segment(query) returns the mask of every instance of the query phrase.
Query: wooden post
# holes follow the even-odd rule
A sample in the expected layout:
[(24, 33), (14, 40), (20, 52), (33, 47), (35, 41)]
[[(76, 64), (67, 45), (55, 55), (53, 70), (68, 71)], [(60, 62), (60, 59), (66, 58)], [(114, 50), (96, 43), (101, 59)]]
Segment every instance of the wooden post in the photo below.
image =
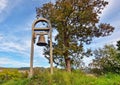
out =
[(29, 77), (30, 79), (33, 75), (33, 61), (34, 49), (34, 32), (32, 27), (32, 33), (31, 44), (31, 48), (30, 61), (30, 70)]
[(53, 61), (52, 50), (53, 52), (52, 43), (52, 27), (50, 30), (50, 71), (52, 75), (53, 73)]

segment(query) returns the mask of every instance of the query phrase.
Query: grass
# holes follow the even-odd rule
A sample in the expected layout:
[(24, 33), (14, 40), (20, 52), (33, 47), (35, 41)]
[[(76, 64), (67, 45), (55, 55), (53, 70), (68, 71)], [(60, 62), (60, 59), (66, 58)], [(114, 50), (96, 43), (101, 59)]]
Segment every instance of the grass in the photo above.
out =
[(29, 79), (20, 79), (18, 80), (11, 80), (7, 81), (1, 85), (28, 85)]
[(31, 78), (32, 79), (24, 78), (18, 78), (16, 81), (15, 79), (11, 79), (0, 84), (1, 85), (120, 85), (120, 75), (116, 74), (109, 73), (101, 76), (95, 77), (97, 76), (91, 76), (84, 73), (80, 71), (74, 71), (70, 73), (66, 72), (67, 71), (56, 70), (52, 76), (48, 71), (40, 72), (36, 72), (36, 75)]

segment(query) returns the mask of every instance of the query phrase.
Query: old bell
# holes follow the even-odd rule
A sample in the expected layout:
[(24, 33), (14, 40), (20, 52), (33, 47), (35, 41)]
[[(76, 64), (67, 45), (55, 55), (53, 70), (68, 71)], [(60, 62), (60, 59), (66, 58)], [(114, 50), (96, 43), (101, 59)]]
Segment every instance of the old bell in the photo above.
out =
[(38, 42), (37, 43), (38, 46), (46, 46), (48, 44), (45, 42), (45, 38), (44, 35), (40, 35), (39, 38)]

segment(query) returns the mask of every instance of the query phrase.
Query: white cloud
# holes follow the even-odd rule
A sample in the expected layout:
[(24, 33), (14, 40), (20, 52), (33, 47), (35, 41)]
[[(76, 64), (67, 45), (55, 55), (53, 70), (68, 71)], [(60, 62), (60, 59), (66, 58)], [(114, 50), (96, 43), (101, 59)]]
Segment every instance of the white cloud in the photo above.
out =
[(18, 61), (11, 59), (10, 59), (6, 57), (1, 57), (0, 55), (0, 66), (6, 66), (19, 67), (28, 67), (29, 65), (29, 63), (28, 62)]
[(106, 6), (102, 12), (103, 13), (99, 16), (104, 17), (105, 17), (105, 16), (113, 14), (113, 11), (117, 11), (116, 10), (119, 6), (120, 1), (118, 0), (105, 0), (109, 2), (107, 6)]
[(7, 47), (11, 49), (14, 48), (15, 50), (24, 51), (25, 51), (25, 48), (18, 43), (10, 42), (5, 42), (1, 45), (4, 47)]
[(4, 11), (7, 6), (8, 2), (7, 0), (0, 0), (0, 13)]
[[(18, 44), (14, 43), (8, 44), (10, 43), (5, 43), (5, 45), (1, 44), (2, 46), (3, 47), (0, 46), (1, 47), (0, 51), (6, 52), (7, 51), (9, 53), (11, 53), (15, 55), (12, 57), (9, 55), (8, 55), (5, 57), (0, 56), (0, 66), (4, 66), (8, 65), (14, 67), (20, 67), (29, 66), (30, 56), (30, 48), (24, 47), (21, 46), (24, 44)], [(37, 47), (39, 46), (33, 45), (35, 46), (34, 53), (34, 57), (33, 55), (34, 59), (34, 67), (38, 66), (42, 66), (47, 67), (49, 66), (48, 63), (47, 59), (44, 58), (43, 53), (43, 48), (41, 47)], [(15, 61), (14, 58), (15, 56), (16, 58), (15, 53), (20, 54), (18, 55), (22, 57), (19, 57), (19, 59), (24, 58), (25, 60), (26, 61), (18, 60), (20, 61)], [(14, 46), (15, 45), (17, 46)]]
[[(25, 42), (24, 39), (22, 40), (17, 38), (16, 36), (12, 37), (13, 36), (9, 37), (11, 35), (8, 36), (2, 35), (0, 39), (1, 39), (0, 42), (0, 52), (8, 52), (17, 53), (21, 55), (29, 56), (29, 50), (30, 52), (29, 48), (30, 50), (30, 42), (27, 40)], [(29, 42), (29, 43), (24, 43), (27, 42)], [(17, 40), (16, 41), (16, 39), (17, 39)], [(21, 41), (20, 42), (20, 40), (21, 40)]]
[(112, 33), (112, 35), (104, 37), (102, 37), (94, 39), (90, 46), (87, 47), (95, 48), (102, 47), (107, 44), (112, 44), (116, 45), (116, 43), (119, 39), (120, 41), (120, 36), (119, 38), (120, 34), (120, 29), (116, 29), (118, 30), (114, 30), (116, 31)]
[(109, 23), (116, 28), (116, 27), (120, 27), (120, 26), (118, 26), (120, 22), (120, 18), (119, 20), (120, 16), (120, 8), (119, 10), (120, 7), (119, 2), (120, 4), (120, 0), (105, 0), (109, 2), (109, 3), (103, 10), (101, 15), (100, 13), (100, 18), (101, 16), (100, 21), (100, 22), (107, 23)]
[[(26, 57), (27, 55), (27, 58), (30, 57), (31, 42), (31, 38), (30, 40), (28, 39), (29, 40), (24, 40), (24, 39), (23, 37), (22, 41), (21, 38), (20, 39), (16, 38), (18, 39), (17, 41), (15, 36), (10, 38), (11, 39), (7, 38), (9, 36), (4, 36), (2, 40), (0, 42), (1, 43), (0, 46), (1, 47), (0, 52), (14, 53), (12, 54), (16, 53), (24, 57), (25, 56)], [(44, 60), (45, 59), (43, 53), (43, 47), (40, 47), (35, 44), (34, 45), (34, 58), (37, 59), (43, 59)], [(20, 40), (21, 40), (21, 42), (19, 42)], [(37, 43), (37, 40), (36, 41)]]
[(2, 37), (4, 36), (0, 35), (0, 41), (4, 38)]
[(23, 0), (0, 0), (0, 23), (4, 21), (10, 14), (12, 9), (14, 8), (19, 4), (21, 4), (19, 3)]

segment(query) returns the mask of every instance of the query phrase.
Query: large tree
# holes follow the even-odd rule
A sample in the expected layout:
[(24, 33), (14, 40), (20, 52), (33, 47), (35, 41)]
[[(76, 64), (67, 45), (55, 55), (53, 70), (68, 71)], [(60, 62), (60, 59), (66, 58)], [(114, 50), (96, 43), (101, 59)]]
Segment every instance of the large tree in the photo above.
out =
[(56, 0), (56, 2), (54, 3), (47, 3), (42, 6), (43, 7), (38, 7), (36, 13), (37, 11), (37, 18), (42, 17), (46, 18), (50, 20), (52, 24), (52, 27), (57, 30), (58, 34), (56, 35), (55, 39), (57, 42), (55, 48), (54, 46), (54, 51), (53, 55), (55, 55), (59, 57), (63, 57), (65, 62), (66, 68), (67, 71), (71, 71), (71, 58), (75, 57), (74, 56), (74, 55), (79, 56), (82, 51), (84, 51), (83, 48), (84, 48), (84, 44), (90, 44), (93, 38), (102, 36), (103, 37), (111, 34), (112, 31), (113, 33), (114, 28), (109, 24), (103, 23), (99, 23), (99, 18), (100, 20), (99, 13), (100, 15), (103, 9), (103, 8), (109, 3), (103, 0)]

